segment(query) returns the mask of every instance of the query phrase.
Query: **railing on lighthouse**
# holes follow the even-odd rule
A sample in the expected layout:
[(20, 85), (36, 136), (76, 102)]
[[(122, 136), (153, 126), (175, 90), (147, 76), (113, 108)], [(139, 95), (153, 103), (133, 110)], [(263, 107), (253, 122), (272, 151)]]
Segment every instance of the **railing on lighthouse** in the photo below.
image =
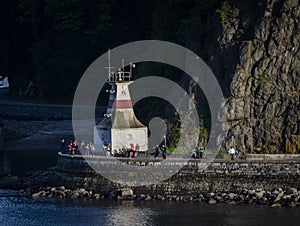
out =
[(129, 65), (129, 71), (125, 71), (125, 68), (124, 59), (122, 59), (122, 68), (120, 68), (115, 72), (111, 70), (115, 68), (111, 66), (111, 61), (110, 48), (108, 51), (108, 67), (106, 67), (108, 70), (108, 82), (127, 82), (132, 80), (132, 69), (135, 68), (135, 64), (131, 63)]

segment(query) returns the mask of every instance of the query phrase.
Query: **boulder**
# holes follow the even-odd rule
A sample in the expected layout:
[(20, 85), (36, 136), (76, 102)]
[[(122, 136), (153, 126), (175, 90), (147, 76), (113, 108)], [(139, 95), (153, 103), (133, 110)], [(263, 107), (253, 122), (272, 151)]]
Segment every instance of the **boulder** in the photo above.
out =
[(125, 188), (121, 189), (121, 195), (122, 197), (126, 197), (133, 196), (133, 190), (129, 188)]
[(297, 194), (298, 190), (296, 188), (290, 187), (292, 188), (288, 188), (286, 192), (286, 193), (290, 195), (295, 194)]
[[(149, 195), (144, 199), (147, 201), (152, 199), (150, 195)], [(172, 199), (171, 196), (170, 198)]]
[(84, 192), (85, 194), (86, 190), (85, 188), (81, 188), (80, 187), (79, 192), (83, 194)]
[(132, 199), (133, 197), (133, 190), (129, 188), (121, 188), (123, 189), (118, 189), (114, 191), (113, 192), (113, 197), (119, 199)]
[(56, 187), (57, 190), (61, 190), (64, 191), (65, 190), (65, 186), (60, 186)]
[(93, 199), (94, 197), (97, 201), (98, 200), (102, 198), (101, 194), (94, 194)]
[(283, 193), (279, 193), (275, 199), (274, 202), (276, 202), (280, 201), (283, 196), (284, 196)]
[(231, 200), (233, 200), (237, 195), (238, 194), (230, 193), (228, 195), (228, 199)]
[(39, 191), (39, 192), (32, 194), (32, 198), (46, 197), (45, 196), (46, 192), (44, 191)]
[(209, 199), (209, 202), (207, 203), (212, 204), (216, 204), (218, 202), (214, 199), (213, 198)]
[(215, 196), (214, 199), (219, 202), (222, 202), (223, 200), (224, 199), (220, 196)]
[(274, 208), (275, 207), (281, 207), (281, 204), (277, 203), (274, 204), (270, 206)]
[(256, 192), (255, 194), (257, 198), (262, 198), (264, 195), (264, 191), (259, 191), (261, 192)]
[(256, 194), (255, 190), (249, 190), (249, 195), (251, 195), (251, 196)]
[(70, 197), (72, 199), (76, 199), (80, 197), (80, 195), (78, 191), (74, 191)]

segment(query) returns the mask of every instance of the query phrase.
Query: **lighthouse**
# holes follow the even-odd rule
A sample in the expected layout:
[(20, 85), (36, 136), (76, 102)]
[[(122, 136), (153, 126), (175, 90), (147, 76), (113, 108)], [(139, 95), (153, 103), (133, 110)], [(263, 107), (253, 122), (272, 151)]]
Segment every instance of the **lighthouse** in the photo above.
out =
[(94, 136), (96, 147), (100, 144), (100, 149), (110, 144), (113, 151), (117, 151), (123, 148), (129, 148), (130, 146), (138, 144), (140, 148), (139, 151), (146, 151), (148, 148), (148, 134), (147, 127), (140, 122), (135, 116), (129, 90), (129, 86), (133, 83), (132, 76), (132, 69), (134, 65), (130, 63), (128, 71), (125, 71), (124, 60), (122, 63), (122, 68), (118, 69), (117, 72), (113, 72), (110, 63), (110, 50), (108, 53), (108, 80), (107, 82), (110, 86), (110, 90), (106, 90), (109, 94), (108, 106), (103, 118), (96, 126)]

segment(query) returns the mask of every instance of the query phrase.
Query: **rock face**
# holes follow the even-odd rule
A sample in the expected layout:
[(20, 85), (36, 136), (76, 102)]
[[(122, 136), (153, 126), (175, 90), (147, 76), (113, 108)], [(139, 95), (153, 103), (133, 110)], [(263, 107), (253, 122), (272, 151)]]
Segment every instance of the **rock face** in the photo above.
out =
[(207, 44), (209, 59), (208, 63), (221, 83), (226, 100), (225, 110), (227, 118), (225, 127), (226, 133), (226, 138), (223, 145), (226, 149), (232, 145), (239, 149), (248, 152), (256, 151), (273, 153), (280, 152), (293, 153), (300, 152), (300, 53), (299, 49), (300, 41), (300, 7), (297, 0), (267, 0), (263, 1), (237, 1), (231, 6), (230, 14), (222, 18), (220, 26), (214, 21), (210, 23), (216, 30), (209, 37), (211, 43)]

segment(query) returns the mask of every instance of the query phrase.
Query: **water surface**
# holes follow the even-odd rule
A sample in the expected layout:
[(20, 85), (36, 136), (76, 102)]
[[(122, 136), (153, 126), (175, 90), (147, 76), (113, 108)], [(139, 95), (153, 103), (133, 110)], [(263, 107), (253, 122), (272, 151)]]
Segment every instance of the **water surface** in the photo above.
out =
[(0, 225), (86, 225), (185, 225), (268, 225), (279, 226), (284, 225), (294, 226), (299, 225), (300, 219), (300, 212), (299, 208), (290, 209), (284, 208), (275, 209), (268, 207), (246, 206), (229, 206), (221, 204), (215, 205), (210, 205), (205, 203), (187, 202), (141, 201), (125, 201), (101, 200), (97, 201), (83, 200), (76, 200), (40, 199), (34, 199), (21, 195), (17, 192), (4, 190), (0, 190)]

